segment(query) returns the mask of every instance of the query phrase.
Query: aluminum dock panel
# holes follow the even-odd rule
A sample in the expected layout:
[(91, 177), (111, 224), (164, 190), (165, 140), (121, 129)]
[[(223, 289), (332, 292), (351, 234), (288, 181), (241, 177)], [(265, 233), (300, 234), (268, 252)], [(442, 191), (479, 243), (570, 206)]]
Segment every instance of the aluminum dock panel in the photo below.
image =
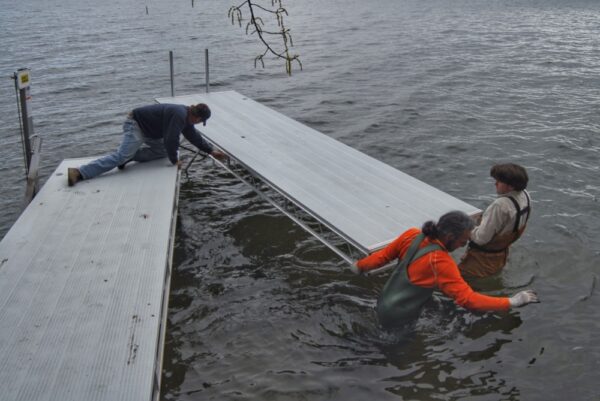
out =
[(5, 401), (72, 400), (147, 401), (158, 400), (170, 275), (180, 173), (165, 159), (143, 164), (131, 164), (123, 171), (113, 171), (89, 181), (83, 181), (71, 188), (67, 186), (66, 169), (82, 164), (89, 159), (71, 159), (63, 161), (0, 243), (0, 400)]
[(157, 102), (185, 104), (207, 103), (213, 113), (206, 126), (198, 126), (207, 139), (218, 146), (231, 157), (231, 162), (225, 165), (232, 173), (250, 185), (260, 194), (349, 262), (383, 247), (405, 230), (414, 226), (420, 227), (426, 220), (435, 220), (448, 211), (461, 210), (472, 216), (481, 213), (479, 209), (294, 120), (234, 91), (159, 98)]

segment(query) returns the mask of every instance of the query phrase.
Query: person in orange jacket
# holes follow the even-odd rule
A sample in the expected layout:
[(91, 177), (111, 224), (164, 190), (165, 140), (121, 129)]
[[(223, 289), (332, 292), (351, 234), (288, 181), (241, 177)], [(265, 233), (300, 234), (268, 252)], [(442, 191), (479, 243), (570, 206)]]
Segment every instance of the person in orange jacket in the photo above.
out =
[(442, 215), (438, 222), (428, 221), (420, 228), (411, 228), (402, 234), (385, 248), (357, 261), (353, 267), (358, 273), (382, 267), (395, 259), (400, 261), (385, 285), (377, 304), (377, 312), (381, 325), (389, 327), (400, 326), (418, 317), (424, 304), (432, 297), (434, 289), (438, 289), (461, 306), (470, 309), (484, 311), (502, 311), (539, 301), (536, 293), (531, 290), (521, 291), (511, 297), (497, 297), (487, 296), (474, 291), (463, 279), (455, 262), (449, 252), (466, 245), (474, 225), (473, 220), (463, 212), (455, 211)]

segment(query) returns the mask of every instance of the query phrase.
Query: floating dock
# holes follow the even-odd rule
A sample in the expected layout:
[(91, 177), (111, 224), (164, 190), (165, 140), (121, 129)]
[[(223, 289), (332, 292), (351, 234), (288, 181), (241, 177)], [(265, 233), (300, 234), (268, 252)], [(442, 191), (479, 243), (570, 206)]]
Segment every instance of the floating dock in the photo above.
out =
[(251, 186), (255, 191), (335, 252), (348, 263), (382, 248), (411, 226), (421, 227), (426, 220), (436, 220), (443, 214), (452, 210), (460, 210), (472, 216), (481, 214), (479, 209), (296, 121), (234, 91), (227, 91), (183, 96), (158, 98), (157, 102), (184, 104), (207, 103), (213, 112), (206, 126), (199, 126), (205, 137), (227, 153), (232, 160), (224, 165), (231, 173)]
[(179, 183), (179, 171), (165, 159), (143, 164), (132, 164), (122, 171), (114, 171), (72, 187), (67, 186), (66, 169), (83, 164), (90, 159), (72, 159), (63, 161), (0, 243), (0, 399), (29, 401), (46, 400), (77, 401), (158, 400), (159, 392)]

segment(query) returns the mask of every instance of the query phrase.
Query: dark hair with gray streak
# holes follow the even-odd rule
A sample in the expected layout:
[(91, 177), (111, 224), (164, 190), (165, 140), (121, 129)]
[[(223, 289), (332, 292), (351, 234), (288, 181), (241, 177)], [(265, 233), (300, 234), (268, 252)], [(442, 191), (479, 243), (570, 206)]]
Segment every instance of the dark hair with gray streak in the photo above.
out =
[(475, 225), (473, 219), (463, 212), (459, 211), (452, 211), (441, 216), (438, 222), (428, 221), (423, 224), (422, 231), (429, 239), (443, 239), (449, 234), (451, 235), (450, 239), (453, 240), (458, 238), (467, 230), (472, 230)]

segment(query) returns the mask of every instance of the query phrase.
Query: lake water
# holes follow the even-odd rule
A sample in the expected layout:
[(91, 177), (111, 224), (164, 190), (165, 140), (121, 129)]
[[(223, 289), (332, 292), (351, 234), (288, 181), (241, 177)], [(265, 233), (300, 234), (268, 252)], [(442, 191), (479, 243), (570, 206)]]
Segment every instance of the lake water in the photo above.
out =
[(162, 396), (163, 400), (599, 400), (600, 343), (593, 339), (600, 330), (597, 283), (600, 266), (600, 40), (600, 3), (580, 1), (456, 0), (287, 1), (289, 27), (305, 70), (286, 76), (282, 63), (268, 58), (265, 69), (254, 69), (253, 58), (263, 50), (257, 41), (229, 22), (227, 12), (232, 3), (221, 0), (175, 1), (0, 1), (0, 158), (0, 208), (0, 237), (6, 233), (19, 215), (24, 187), (24, 173), (12, 73), (22, 66), (31, 68), (35, 132), (43, 137), (42, 182), (64, 158), (99, 155), (118, 146), (124, 112), (170, 93), (168, 50), (174, 51), (176, 94), (204, 91), (204, 48), (210, 48), (212, 90), (235, 90), (478, 207), (485, 208), (495, 196), (489, 166), (499, 162), (516, 162), (528, 168), (534, 212), (525, 236), (512, 248), (511, 261), (499, 277), (476, 283), (477, 288), (493, 295), (507, 295), (527, 287), (536, 288), (542, 303), (506, 313), (469, 313), (441, 296), (425, 311), (409, 340), (380, 329), (372, 308), (387, 277), (366, 278), (354, 276), (335, 255), (240, 183), (208, 162), (197, 164), (182, 185)]

